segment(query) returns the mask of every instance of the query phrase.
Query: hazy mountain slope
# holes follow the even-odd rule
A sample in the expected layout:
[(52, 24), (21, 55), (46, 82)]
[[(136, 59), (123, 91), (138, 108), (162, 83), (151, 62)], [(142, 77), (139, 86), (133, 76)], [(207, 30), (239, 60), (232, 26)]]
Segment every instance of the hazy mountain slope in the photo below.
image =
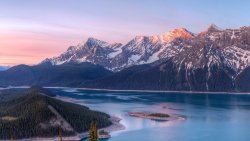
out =
[[(145, 70), (152, 68), (152, 66), (148, 65), (140, 65), (136, 66), (133, 66), (129, 68), (127, 68), (119, 72), (115, 73), (112, 75), (107, 76), (103, 78), (91, 81), (92, 80), (84, 82), (80, 85), (78, 86), (83, 87), (100, 88), (120, 89), (128, 89), (130, 85), (130, 78), (134, 78), (132, 77), (135, 76), (139, 73), (143, 72)], [(132, 85), (137, 82), (137, 80), (133, 80), (135, 81), (131, 83)], [(142, 84), (144, 84), (143, 80), (141, 83)]]
[(10, 67), (4, 66), (0, 66), (0, 71), (4, 71), (8, 69)]
[(100, 66), (91, 64), (92, 63), (82, 63), (80, 64), (66, 64), (53, 66), (51, 65), (39, 65), (33, 66), (21, 65), (13, 67), (6, 71), (0, 72), (0, 86), (6, 86), (13, 85), (11, 86), (30, 85), (54, 86), (74, 86), (79, 84), (83, 82), (83, 81), (90, 80), (106, 76), (107, 75), (111, 74), (111, 72), (107, 70)]
[(236, 79), (236, 86), (238, 91), (250, 92), (250, 67), (247, 68), (238, 75)]
[[(135, 69), (130, 73), (127, 71), (131, 69), (126, 69), (107, 77), (102, 78), (97, 80), (89, 81), (87, 83), (83, 83), (83, 87), (101, 88), (114, 89), (125, 89), (146, 90), (167, 90), (198, 91), (234, 91), (234, 84), (232, 79), (232, 75), (234, 75), (234, 71), (229, 68), (221, 68), (215, 65), (208, 69), (208, 67), (200, 68), (195, 69), (190, 72), (189, 70), (186, 70), (184, 65), (180, 66), (176, 66), (176, 64), (170, 60), (160, 65), (151, 67), (146, 67), (142, 66), (132, 67)], [(207, 75), (210, 75), (209, 79), (207, 79)]]

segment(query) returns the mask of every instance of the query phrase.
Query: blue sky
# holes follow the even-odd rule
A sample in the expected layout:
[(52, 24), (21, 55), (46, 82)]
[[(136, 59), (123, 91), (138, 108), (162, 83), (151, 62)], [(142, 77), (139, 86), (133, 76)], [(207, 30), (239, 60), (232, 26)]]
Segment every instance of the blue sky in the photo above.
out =
[[(174, 28), (184, 27), (193, 32), (197, 33), (203, 31), (212, 23), (217, 25), (222, 28), (236, 28), (250, 25), (250, 20), (249, 16), (250, 10), (250, 1), (244, 0), (154, 0), (67, 0), (6, 0), (0, 2), (0, 60), (0, 64), (9, 64), (9, 65), (21, 63), (33, 64), (38, 62), (43, 58), (50, 57), (58, 54), (65, 50), (68, 46), (76, 44), (85, 41), (89, 37), (93, 37), (110, 42), (120, 42), (124, 43), (137, 35), (152, 35), (164, 33)], [(37, 54), (33, 56), (30, 54)], [(7, 50), (11, 48), (13, 50)]]

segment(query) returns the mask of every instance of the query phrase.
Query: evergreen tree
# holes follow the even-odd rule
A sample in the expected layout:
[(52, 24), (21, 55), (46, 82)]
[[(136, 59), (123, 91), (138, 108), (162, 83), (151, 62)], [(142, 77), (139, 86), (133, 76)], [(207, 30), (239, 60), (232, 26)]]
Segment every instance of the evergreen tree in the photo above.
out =
[(95, 121), (93, 129), (94, 131), (94, 135), (95, 141), (99, 140), (98, 139), (98, 135), (97, 124)]
[(98, 141), (98, 136), (97, 127), (95, 122), (92, 122), (90, 127), (89, 134), (89, 141)]
[(62, 128), (60, 128), (59, 133), (60, 141), (62, 141)]

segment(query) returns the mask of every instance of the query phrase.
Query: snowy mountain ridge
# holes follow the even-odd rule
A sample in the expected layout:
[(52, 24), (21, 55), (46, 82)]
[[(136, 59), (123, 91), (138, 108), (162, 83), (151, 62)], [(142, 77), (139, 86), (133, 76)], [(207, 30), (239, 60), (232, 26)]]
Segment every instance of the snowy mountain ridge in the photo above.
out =
[(42, 63), (50, 63), (53, 65), (59, 65), (64, 63), (75, 62), (73, 63), (89, 62), (100, 65), (112, 71), (118, 71), (131, 66), (136, 65), (152, 63), (159, 60), (165, 60), (172, 59), (180, 68), (184, 67), (188, 69), (208, 67), (214, 65), (230, 67), (237, 72), (241, 71), (245, 68), (250, 65), (250, 27), (243, 27), (239, 29), (227, 29), (225, 30), (221, 29), (215, 25), (210, 25), (207, 30), (196, 35), (183, 28), (175, 29), (160, 35), (150, 36), (137, 36), (125, 45), (118, 43), (111, 44), (94, 38), (90, 38), (84, 43), (75, 46), (69, 47), (67, 51), (57, 57), (44, 60)]

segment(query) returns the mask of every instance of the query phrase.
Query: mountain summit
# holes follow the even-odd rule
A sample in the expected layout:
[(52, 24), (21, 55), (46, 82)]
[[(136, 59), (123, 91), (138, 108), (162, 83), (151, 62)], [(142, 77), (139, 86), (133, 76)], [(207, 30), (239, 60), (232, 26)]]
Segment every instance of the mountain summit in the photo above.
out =
[(98, 64), (110, 70), (114, 71), (118, 71), (122, 69), (130, 66), (148, 63), (151, 63), (160, 59), (170, 58), (178, 52), (178, 49), (173, 52), (170, 45), (174, 40), (179, 39), (188, 39), (194, 36), (191, 32), (183, 28), (178, 28), (160, 35), (150, 36), (138, 36), (126, 44), (124, 45), (117, 43), (111, 44), (101, 40), (93, 38), (89, 38), (85, 43), (78, 44), (77, 46), (73, 46), (69, 47), (67, 51), (57, 57), (45, 59), (42, 63), (49, 63), (53, 65), (58, 65), (71, 62), (77, 63), (86, 62), (91, 62), (95, 64)]
[(57, 57), (50, 58), (43, 61), (42, 63), (48, 63), (54, 65), (58, 65), (66, 63), (76, 63), (89, 62), (100, 65), (112, 71), (119, 71), (125, 68), (136, 65), (152, 63), (158, 61), (164, 61), (172, 58), (178, 64), (185, 64), (186, 67), (200, 67), (209, 66), (212, 64), (218, 64), (229, 67), (238, 72), (250, 65), (250, 50), (249, 39), (250, 35), (249, 27), (246, 27), (238, 29), (231, 29), (223, 30), (213, 24), (208, 27), (206, 31), (196, 35), (184, 28), (178, 28), (162, 34), (153, 36), (137, 36), (126, 44), (123, 45), (119, 43), (111, 44), (94, 38), (90, 38), (84, 43), (71, 47), (65, 52)]
[(218, 32), (222, 31), (222, 29), (216, 25), (214, 24), (210, 24), (212, 25), (208, 26), (208, 28), (204, 31), (198, 34), (198, 36), (204, 36), (208, 34), (215, 33), (213, 32)]
[(214, 31), (221, 31), (222, 29), (216, 25), (215, 24), (211, 24), (207, 29), (207, 31), (213, 32)]
[(194, 36), (193, 33), (189, 32), (187, 29), (183, 28), (178, 28), (173, 30), (172, 30), (169, 32), (163, 33), (165, 34), (160, 35), (160, 39), (161, 37), (162, 41), (170, 43), (168, 42), (170, 42), (177, 38), (182, 38), (186, 39), (191, 38)]

